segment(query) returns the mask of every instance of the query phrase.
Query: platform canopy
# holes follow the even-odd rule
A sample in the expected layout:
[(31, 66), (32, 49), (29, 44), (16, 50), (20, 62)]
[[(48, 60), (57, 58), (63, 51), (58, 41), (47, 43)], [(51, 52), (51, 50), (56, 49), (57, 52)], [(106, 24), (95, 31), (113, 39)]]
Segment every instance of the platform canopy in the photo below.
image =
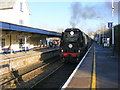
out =
[(56, 32), (52, 31), (49, 31), (41, 29), (31, 27), (18, 25), (5, 22), (0, 22), (0, 29), (3, 30), (8, 30), (17, 31), (26, 32), (37, 33), (46, 35), (50, 36), (61, 37), (61, 33)]

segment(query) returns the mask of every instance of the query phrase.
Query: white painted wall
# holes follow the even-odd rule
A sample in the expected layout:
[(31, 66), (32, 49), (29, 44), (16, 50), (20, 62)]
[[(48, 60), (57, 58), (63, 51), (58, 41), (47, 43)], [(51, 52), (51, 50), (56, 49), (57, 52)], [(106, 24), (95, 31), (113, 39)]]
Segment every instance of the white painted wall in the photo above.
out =
[[(22, 25), (29, 26), (29, 21), (30, 23), (29, 18), (30, 14), (28, 6), (27, 8), (26, 0), (16, 0), (15, 5), (14, 3), (13, 9), (10, 9), (0, 10), (0, 21), (2, 21), (12, 23)], [(24, 3), (23, 4), (23, 11), (20, 11), (20, 2)], [(23, 24), (18, 23), (20, 22), (18, 21), (23, 20)]]

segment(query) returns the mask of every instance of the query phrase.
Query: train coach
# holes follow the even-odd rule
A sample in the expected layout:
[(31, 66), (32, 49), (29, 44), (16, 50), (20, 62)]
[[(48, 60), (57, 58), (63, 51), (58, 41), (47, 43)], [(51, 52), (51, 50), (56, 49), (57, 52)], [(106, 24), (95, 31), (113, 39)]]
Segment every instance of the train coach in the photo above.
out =
[(65, 63), (72, 62), (79, 62), (81, 57), (82, 57), (90, 46), (92, 41), (91, 40), (88, 36), (79, 29), (77, 28), (68, 28), (63, 32), (62, 33), (62, 34), (60, 46), (60, 51), (61, 55), (60, 55), (62, 59)]

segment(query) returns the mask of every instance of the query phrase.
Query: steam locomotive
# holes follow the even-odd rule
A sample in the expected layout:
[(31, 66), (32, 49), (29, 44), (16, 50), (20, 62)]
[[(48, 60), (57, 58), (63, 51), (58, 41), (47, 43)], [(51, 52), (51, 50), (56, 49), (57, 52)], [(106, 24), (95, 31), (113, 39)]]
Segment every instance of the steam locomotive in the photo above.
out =
[(62, 34), (60, 46), (60, 51), (62, 60), (66, 63), (71, 62), (79, 62), (81, 57), (82, 57), (89, 47), (90, 47), (91, 43), (91, 39), (84, 33), (79, 29), (77, 28), (68, 28), (63, 32), (62, 33)]

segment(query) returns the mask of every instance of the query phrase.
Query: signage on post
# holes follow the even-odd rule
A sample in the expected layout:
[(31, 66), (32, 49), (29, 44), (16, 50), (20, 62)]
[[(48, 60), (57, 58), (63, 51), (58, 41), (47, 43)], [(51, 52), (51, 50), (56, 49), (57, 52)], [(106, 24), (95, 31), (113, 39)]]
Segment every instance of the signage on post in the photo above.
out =
[(113, 23), (112, 22), (108, 22), (108, 28), (112, 28)]

